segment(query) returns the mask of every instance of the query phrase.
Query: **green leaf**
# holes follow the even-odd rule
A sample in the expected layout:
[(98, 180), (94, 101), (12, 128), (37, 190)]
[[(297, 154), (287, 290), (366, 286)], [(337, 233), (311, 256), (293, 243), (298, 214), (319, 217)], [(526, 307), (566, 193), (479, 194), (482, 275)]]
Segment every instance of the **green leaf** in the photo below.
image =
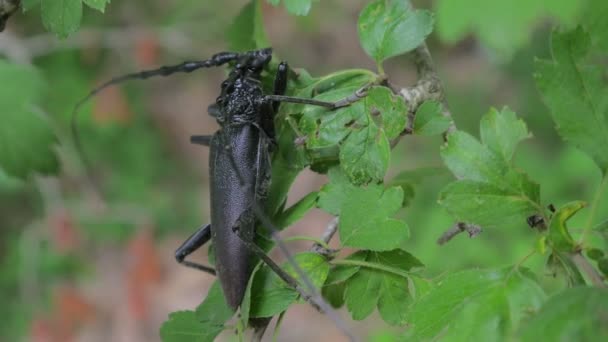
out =
[(224, 324), (234, 315), (234, 311), (230, 308), (226, 302), (220, 283), (216, 280), (211, 286), (205, 299), (196, 309), (196, 317), (199, 322), (205, 324), (208, 335), (214, 334), (210, 330), (217, 331), (216, 337), (224, 328)]
[(496, 154), (500, 156), (508, 164), (511, 160), (515, 151), (517, 144), (523, 140), (531, 137), (523, 120), (517, 118), (515, 113), (506, 107), (500, 113), (496, 109), (492, 108), (489, 113), (482, 118), (480, 124), (481, 139), (486, 146)]
[(426, 101), (417, 109), (414, 124), (414, 133), (418, 135), (429, 136), (441, 134), (447, 130), (452, 122), (451, 118), (447, 117), (442, 114), (442, 106), (439, 102), (433, 101)]
[(46, 119), (42, 117), (36, 107), (42, 95), (45, 85), (39, 73), (33, 68), (20, 65), (15, 65), (0, 59), (0, 81), (11, 85), (7, 87), (0, 87), (0, 118), (2, 122), (0, 126), (0, 167), (9, 175), (23, 179), (35, 172), (46, 174), (56, 173), (59, 167), (59, 163), (53, 147), (57, 140)]
[(163, 323), (160, 329), (160, 334), (162, 342), (181, 342), (185, 341), (204, 342), (210, 342), (214, 341), (216, 334), (214, 329), (209, 330), (207, 325), (198, 321), (196, 314), (192, 311), (177, 311), (169, 314), (169, 319)]
[[(253, 281), (251, 292), (251, 304), (250, 317), (270, 317), (286, 310), (298, 297), (298, 292), (290, 287), (277, 275), (268, 267), (264, 265), (256, 274)], [(316, 288), (320, 288), (325, 281), (329, 272), (329, 265), (324, 257), (316, 253), (308, 252), (304, 252), (294, 256), (295, 260)], [(284, 263), (282, 268), (299, 281), (299, 276), (289, 263)]]
[(517, 49), (528, 43), (535, 27), (544, 22), (542, 19), (548, 17), (556, 19), (564, 23), (570, 23), (577, 18), (583, 2), (567, 0), (495, 0), (491, 1), (479, 0), (440, 0), (435, 3), (437, 19), (437, 31), (441, 39), (447, 42), (454, 43), (465, 38), (470, 34), (475, 34), (481, 42), (489, 46), (498, 52), (504, 57), (508, 57)]
[(41, 0), (41, 11), (43, 24), (48, 30), (54, 33), (60, 38), (64, 38), (78, 29), (80, 25), (82, 14), (82, 0)]
[[(519, 121), (512, 112), (505, 108), (499, 114), (496, 110), (492, 110), (482, 118), (481, 127), (482, 144), (469, 134), (459, 131), (449, 135), (447, 144), (442, 147), (441, 155), (446, 165), (459, 180), (446, 186), (441, 192), (439, 201), (458, 221), (477, 224), (486, 227), (493, 227), (514, 224), (525, 224), (526, 218), (533, 214), (543, 213), (540, 203), (540, 190), (538, 184), (534, 183), (523, 173), (509, 164), (517, 142), (529, 135), (523, 122)], [(497, 122), (506, 125), (499, 128)]]
[(270, 46), (264, 27), (260, 0), (252, 0), (243, 7), (228, 29), (227, 36), (231, 51), (243, 51), (252, 50), (260, 48), (264, 48)]
[(445, 341), (493, 341), (502, 340), (516, 328), (516, 323), (520, 321), (527, 313), (540, 307), (545, 298), (544, 292), (535, 281), (521, 271), (506, 268), (499, 270), (468, 270), (448, 275), (425, 295), (415, 301), (408, 315), (410, 328), (405, 336), (412, 340), (435, 340), (440, 338)]
[(571, 202), (563, 206), (556, 211), (551, 220), (549, 228), (549, 241), (554, 248), (561, 252), (573, 252), (575, 248), (576, 243), (570, 234), (566, 226), (566, 222), (576, 213), (586, 206), (586, 203), (581, 201), (574, 201), (576, 202)]
[[(299, 16), (304, 16), (308, 14), (310, 10), (313, 1), (320, 1), (318, 0), (283, 0), (284, 5), (289, 13)], [(279, 4), (280, 0), (266, 0), (275, 7)]]
[(367, 5), (362, 11), (359, 17), (358, 25), (359, 38), (364, 51), (380, 65), (386, 59), (411, 51), (424, 42), (425, 38), (432, 32), (434, 19), (431, 12), (424, 10), (411, 10), (408, 2), (396, 0), (376, 0)]
[(608, 144), (608, 88), (604, 79), (605, 67), (587, 65), (583, 64), (583, 59), (589, 50), (590, 36), (580, 28), (564, 33), (554, 32), (552, 36), (552, 52), (553, 60), (536, 60), (536, 83), (557, 125), (558, 132), (565, 140), (569, 141), (592, 157), (605, 175), (608, 171), (608, 155), (604, 149)]
[(564, 290), (553, 296), (543, 305), (535, 316), (525, 321), (520, 333), (520, 337), (522, 342), (533, 341), (600, 341), (608, 339), (608, 324), (606, 324), (606, 318), (608, 314), (608, 290), (604, 289), (587, 287), (577, 287)]
[(105, 9), (106, 5), (110, 3), (111, 0), (83, 0), (83, 2), (89, 6), (89, 7), (99, 11), (99, 12), (104, 13), (105, 13)]
[[(372, 87), (365, 98), (347, 107), (329, 112), (325, 109), (307, 107), (300, 122), (300, 128), (308, 137), (306, 147), (310, 149), (320, 149), (338, 145), (340, 165), (349, 176), (353, 183), (359, 184), (382, 180), (388, 167), (390, 158), (390, 145), (389, 140), (396, 138), (405, 129), (407, 109), (403, 99), (392, 94), (387, 87)], [(352, 95), (360, 86), (341, 88), (321, 94), (315, 98), (320, 100), (333, 101)]]
[(364, 187), (357, 187), (351, 184), (345, 175), (336, 168), (332, 168), (329, 173), (330, 182), (323, 187), (320, 193), (318, 203), (319, 207), (332, 214), (340, 216), (339, 229), (341, 244), (345, 246), (378, 251), (390, 250), (400, 247), (403, 242), (409, 238), (409, 228), (404, 221), (391, 218), (401, 207), (403, 199), (403, 191), (397, 187), (385, 189), (382, 185), (370, 184)]
[[(346, 289), (344, 293), (344, 298), (348, 309), (354, 320), (363, 320), (370, 315), (376, 307), (384, 321), (392, 325), (403, 325), (406, 320), (406, 310), (412, 298), (408, 292), (408, 278), (375, 268), (367, 267), (361, 267), (357, 273), (346, 280)], [(364, 261), (372, 265), (387, 266), (407, 273), (411, 268), (423, 266), (421, 262), (410, 254), (399, 249), (385, 252), (376, 252), (366, 251)]]
[(301, 219), (301, 218), (313, 208), (315, 207), (317, 200), (318, 196), (318, 192), (311, 192), (289, 208), (283, 211), (274, 221), (275, 225), (279, 228), (284, 228), (289, 226)]

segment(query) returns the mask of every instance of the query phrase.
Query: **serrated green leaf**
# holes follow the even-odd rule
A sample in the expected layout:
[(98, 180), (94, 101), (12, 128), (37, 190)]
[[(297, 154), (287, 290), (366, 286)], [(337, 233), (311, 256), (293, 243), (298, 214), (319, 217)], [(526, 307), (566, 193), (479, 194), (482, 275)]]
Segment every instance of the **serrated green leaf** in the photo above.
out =
[[(484, 145), (465, 132), (457, 131), (449, 135), (447, 143), (442, 147), (441, 155), (446, 165), (459, 180), (446, 186), (441, 192), (439, 201), (457, 220), (487, 227), (520, 223), (524, 225), (528, 216), (544, 212), (540, 203), (540, 188), (523, 173), (509, 164), (517, 142), (528, 135), (524, 125), (507, 109), (503, 109), (502, 114), (492, 110), (482, 118), (481, 128)], [(496, 122), (504, 123), (504, 127), (497, 128)]]
[(515, 113), (506, 107), (499, 113), (496, 109), (492, 108), (488, 114), (481, 118), (480, 126), (481, 140), (488, 148), (501, 157), (508, 164), (511, 160), (515, 151), (516, 145), (523, 140), (531, 137), (523, 120), (517, 118)]
[(549, 227), (549, 241), (554, 248), (561, 252), (573, 252), (576, 244), (569, 232), (566, 223), (573, 215), (586, 206), (586, 203), (581, 201), (575, 201), (567, 204), (558, 209), (552, 218)]
[[(310, 149), (319, 149), (338, 145), (340, 165), (349, 176), (353, 183), (362, 184), (383, 179), (389, 164), (390, 156), (390, 147), (389, 140), (398, 136), (405, 129), (407, 108), (403, 99), (393, 95), (387, 87), (372, 87), (365, 98), (347, 107), (330, 112), (324, 109), (308, 107), (304, 111), (299, 125), (301, 130), (308, 135), (306, 146)], [(333, 101), (345, 98), (357, 90), (359, 86), (351, 86), (326, 92), (314, 98), (327, 101)]]
[(551, 110), (552, 116), (557, 125), (558, 132), (565, 140), (569, 141), (592, 157), (605, 175), (608, 171), (608, 155), (604, 149), (608, 144), (608, 88), (603, 77), (604, 67), (585, 65), (582, 60), (589, 50), (590, 36), (580, 28), (564, 33), (554, 32), (552, 36), (552, 52), (553, 60), (536, 60), (536, 84), (543, 96), (544, 101)]
[[(283, 0), (284, 5), (289, 13), (299, 16), (304, 16), (308, 14), (311, 8), (313, 1), (320, 1), (318, 0)], [(275, 7), (279, 4), (280, 0), (266, 0)]]
[(111, 0), (81, 0), (90, 7), (102, 13), (105, 13), (105, 6), (109, 4)]
[(534, 280), (520, 271), (515, 271), (510, 268), (499, 270), (469, 270), (456, 273), (447, 276), (425, 295), (415, 301), (408, 315), (410, 328), (406, 334), (407, 338), (414, 340), (434, 340), (441, 336), (442, 340), (451, 341), (492, 341), (501, 340), (516, 328), (516, 323), (530, 311), (537, 309), (541, 305), (545, 298), (544, 292)]
[(252, 0), (247, 4), (245, 5), (229, 27), (227, 33), (228, 42), (229, 42), (231, 51), (244, 51), (262, 48), (270, 46), (264, 27), (263, 19), (260, 0)]
[(425, 38), (432, 32), (434, 19), (431, 12), (424, 10), (413, 10), (409, 8), (408, 2), (395, 0), (376, 0), (366, 6), (359, 15), (358, 25), (359, 38), (364, 51), (379, 64), (389, 58), (411, 51), (424, 42)]
[[(354, 320), (363, 320), (370, 315), (376, 307), (384, 321), (392, 325), (401, 325), (405, 323), (406, 315), (406, 309), (411, 300), (411, 296), (409, 293), (408, 278), (397, 274), (370, 267), (361, 267), (357, 273), (346, 280), (346, 288), (344, 296), (347, 307)], [(423, 266), (420, 262), (410, 254), (399, 249), (385, 252), (360, 252), (366, 254), (364, 261), (373, 265), (386, 266), (407, 273), (411, 268)]]
[(23, 179), (35, 172), (46, 174), (56, 173), (59, 167), (59, 163), (53, 147), (57, 141), (48, 123), (36, 109), (36, 103), (40, 100), (45, 85), (40, 75), (35, 69), (20, 65), (15, 65), (0, 59), (0, 79), (11, 86), (0, 88), (0, 118), (3, 122), (0, 126), (0, 167), (9, 175)]
[(48, 30), (54, 33), (60, 38), (64, 38), (73, 33), (79, 28), (82, 16), (82, 0), (41, 0), (41, 11), (43, 24)]
[(524, 225), (527, 217), (538, 211), (538, 207), (526, 195), (521, 192), (502, 189), (488, 183), (466, 180), (460, 180), (452, 183), (446, 186), (441, 192), (439, 196), (439, 203), (446, 208), (454, 217), (458, 222), (471, 222), (479, 225), (485, 228), (493, 228), (505, 225), (519, 224)]
[[(253, 281), (251, 292), (251, 304), (250, 317), (270, 317), (286, 310), (299, 296), (298, 292), (290, 287), (277, 275), (268, 267), (264, 265), (256, 274)], [(320, 288), (325, 281), (329, 272), (329, 265), (324, 257), (316, 253), (308, 252), (304, 252), (294, 256), (295, 260), (316, 288)], [(282, 267), (284, 270), (298, 280), (300, 277), (289, 263), (284, 263)]]
[(556, 19), (564, 23), (570, 23), (576, 19), (582, 8), (582, 2), (567, 0), (495, 0), (491, 1), (479, 0), (440, 0), (435, 3), (437, 18), (437, 32), (442, 40), (453, 43), (465, 38), (470, 34), (475, 34), (481, 42), (489, 46), (498, 52), (504, 57), (510, 57), (512, 53), (529, 41), (533, 31), (538, 24), (544, 22), (540, 19), (548, 17)]
[(397, 187), (385, 189), (382, 185), (370, 184), (364, 187), (357, 187), (351, 184), (345, 174), (336, 168), (332, 168), (329, 173), (330, 182), (323, 187), (320, 193), (318, 203), (319, 207), (335, 215), (340, 215), (339, 229), (341, 244), (347, 246), (378, 251), (391, 250), (399, 247), (403, 242), (409, 238), (409, 228), (405, 222), (391, 218), (401, 207), (403, 196), (402, 190)]
[(520, 332), (521, 341), (541, 341), (600, 341), (608, 339), (608, 324), (606, 324), (606, 318), (608, 314), (608, 290), (599, 288), (583, 287), (577, 287), (562, 291), (549, 299), (532, 318), (525, 321)]
[(441, 134), (446, 131), (452, 122), (451, 118), (447, 117), (442, 114), (442, 107), (441, 103), (434, 101), (426, 101), (417, 109), (414, 124), (414, 133), (418, 135), (429, 136)]
[(160, 337), (163, 342), (181, 342), (185, 341), (204, 342), (213, 342), (218, 333), (216, 328), (211, 328), (207, 325), (198, 321), (196, 314), (192, 311), (177, 311), (169, 314), (169, 319), (163, 323), (160, 329)]

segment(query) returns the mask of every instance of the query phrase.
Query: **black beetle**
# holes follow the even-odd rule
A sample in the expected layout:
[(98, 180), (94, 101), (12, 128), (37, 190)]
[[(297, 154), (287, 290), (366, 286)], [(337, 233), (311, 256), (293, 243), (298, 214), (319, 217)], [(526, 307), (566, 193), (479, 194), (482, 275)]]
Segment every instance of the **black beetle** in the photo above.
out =
[[(198, 69), (219, 66), (231, 62), (235, 63), (231, 72), (221, 86), (221, 93), (216, 102), (208, 107), (208, 113), (216, 119), (221, 128), (213, 135), (191, 136), (191, 142), (210, 147), (210, 181), (211, 223), (201, 227), (176, 250), (175, 257), (179, 263), (219, 276), (225, 297), (229, 306), (234, 309), (240, 305), (251, 273), (254, 255), (260, 258), (284, 280), (314, 305), (314, 300), (301, 289), (296, 280), (274, 263), (253, 241), (255, 235), (256, 219), (267, 195), (270, 182), (271, 154), (276, 147), (274, 124), (274, 117), (278, 110), (280, 102), (288, 102), (315, 105), (333, 109), (349, 105), (365, 95), (365, 87), (353, 95), (336, 102), (328, 102), (285, 96), (289, 69), (286, 62), (279, 63), (275, 78), (273, 94), (264, 95), (260, 75), (272, 59), (272, 48), (267, 48), (242, 53), (230, 52), (221, 52), (204, 61), (193, 61), (125, 75), (108, 81), (92, 91), (73, 108), (72, 129), (77, 149), (86, 163), (75, 120), (76, 114), (83, 103), (107, 87), (129, 80), (171, 75), (178, 72), (191, 72)], [(212, 239), (214, 241), (217, 272), (213, 268), (185, 260), (187, 256)]]

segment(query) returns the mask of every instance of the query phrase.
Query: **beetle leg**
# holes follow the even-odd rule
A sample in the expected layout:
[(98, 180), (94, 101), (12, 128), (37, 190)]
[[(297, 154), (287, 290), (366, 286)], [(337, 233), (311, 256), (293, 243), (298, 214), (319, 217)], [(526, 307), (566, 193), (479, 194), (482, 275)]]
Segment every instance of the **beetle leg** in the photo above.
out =
[(347, 106), (351, 104), (356, 102), (367, 95), (367, 91), (368, 91), (372, 84), (371, 83), (365, 85), (357, 90), (351, 95), (339, 100), (334, 102), (322, 101), (313, 99), (296, 97), (280, 95), (266, 95), (264, 98), (265, 100), (275, 102), (285, 102), (294, 103), (324, 107), (331, 109), (335, 109)]
[(192, 144), (196, 144), (205, 146), (209, 147), (211, 142), (212, 136), (210, 135), (194, 135), (190, 137), (190, 141)]
[(201, 247), (211, 239), (211, 224), (206, 225), (201, 227), (193, 234), (176, 250), (175, 255), (176, 261), (181, 264), (185, 266), (193, 268), (215, 275), (216, 273), (215, 269), (208, 266), (201, 265), (197, 263), (192, 262), (185, 260), (186, 257)]
[[(289, 68), (287, 63), (284, 61), (278, 65), (278, 69), (275, 77), (274, 84), (274, 95), (284, 95), (286, 91), (287, 87), (288, 74)], [(273, 101), (272, 103), (274, 114), (278, 112), (280, 101)]]
[(303, 288), (299, 284), (295, 278), (285, 271), (268, 256), (259, 246), (254, 243), (252, 239), (245, 236), (240, 230), (238, 225), (232, 228), (232, 229), (245, 245), (252, 252), (263, 261), (266, 265), (270, 267), (274, 273), (278, 275), (285, 283), (297, 291), (303, 299), (309, 303), (320, 312), (323, 312), (319, 304), (316, 303), (312, 296), (305, 292)]

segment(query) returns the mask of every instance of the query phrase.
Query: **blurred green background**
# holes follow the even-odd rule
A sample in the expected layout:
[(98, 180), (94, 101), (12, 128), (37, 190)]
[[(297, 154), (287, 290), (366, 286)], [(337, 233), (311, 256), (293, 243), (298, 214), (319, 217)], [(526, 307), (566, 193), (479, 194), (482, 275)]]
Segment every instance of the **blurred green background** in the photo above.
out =
[[(194, 59), (202, 59), (227, 48), (226, 29), (246, 1), (137, 0), (111, 3), (104, 14), (85, 9), (81, 31), (61, 41), (41, 28), (38, 9), (15, 15), (0, 38), (0, 54), (12, 62), (35, 65), (47, 83), (41, 108), (58, 136), (62, 171), (58, 177), (37, 177), (25, 182), (0, 174), (0, 341), (158, 341), (158, 329), (170, 311), (193, 309), (203, 298), (213, 278), (176, 265), (172, 251), (201, 224), (208, 221), (207, 149), (189, 145), (189, 135), (213, 133), (217, 125), (205, 112), (217, 95), (224, 70), (208, 70), (144, 82), (133, 82), (105, 91), (92, 100), (81, 113), (79, 125), (84, 147), (92, 163), (92, 178), (88, 178), (71, 139), (68, 119), (73, 107), (93, 86), (118, 74)], [(555, 25), (572, 26), (583, 16), (589, 16), (598, 1), (415, 1), (415, 6), (436, 11), (436, 30), (427, 42), (445, 85), (448, 101), (458, 128), (478, 136), (478, 119), (492, 107), (510, 106), (527, 123), (535, 138), (525, 141), (516, 154), (516, 165), (541, 184), (542, 201), (558, 206), (575, 199), (591, 200), (602, 175), (589, 157), (559, 140), (546, 107), (541, 102), (532, 77), (534, 57), (549, 57), (549, 34)], [(428, 277), (463, 268), (516, 264), (532, 251), (538, 235), (525, 224), (484, 232), (473, 240), (461, 235), (442, 247), (435, 240), (454, 222), (436, 203), (438, 191), (452, 179), (447, 171), (424, 180), (414, 188), (415, 198), (403, 212), (413, 235), (405, 248), (425, 263)], [(263, 13), (267, 31), (277, 56), (316, 75), (353, 67), (374, 68), (359, 45), (356, 28), (358, 14), (367, 1), (358, 0), (315, 1), (308, 17), (291, 16), (282, 8), (264, 4)], [(442, 165), (438, 154), (441, 138), (405, 137), (393, 151), (389, 179), (400, 171)], [(279, 340), (340, 340), (339, 332), (311, 309), (301, 304), (287, 313)], [(407, 56), (391, 59), (385, 70), (396, 86), (411, 86), (416, 80), (415, 68)], [(331, 217), (315, 210), (284, 234), (288, 235), (319, 235)], [(301, 174), (290, 194), (291, 203), (324, 183), (325, 177), (308, 171)], [(360, 336), (372, 336), (387, 328), (376, 318), (362, 322), (349, 322)], [(546, 258), (536, 255), (525, 264), (539, 270)], [(585, 212), (572, 220), (573, 234), (586, 218)], [(599, 218), (608, 215), (608, 199), (602, 198)], [(293, 251), (307, 249), (309, 245), (294, 243)], [(198, 252), (196, 258), (206, 261), (206, 252)], [(2, 87), (10, 87), (10, 80), (0, 80)]]

